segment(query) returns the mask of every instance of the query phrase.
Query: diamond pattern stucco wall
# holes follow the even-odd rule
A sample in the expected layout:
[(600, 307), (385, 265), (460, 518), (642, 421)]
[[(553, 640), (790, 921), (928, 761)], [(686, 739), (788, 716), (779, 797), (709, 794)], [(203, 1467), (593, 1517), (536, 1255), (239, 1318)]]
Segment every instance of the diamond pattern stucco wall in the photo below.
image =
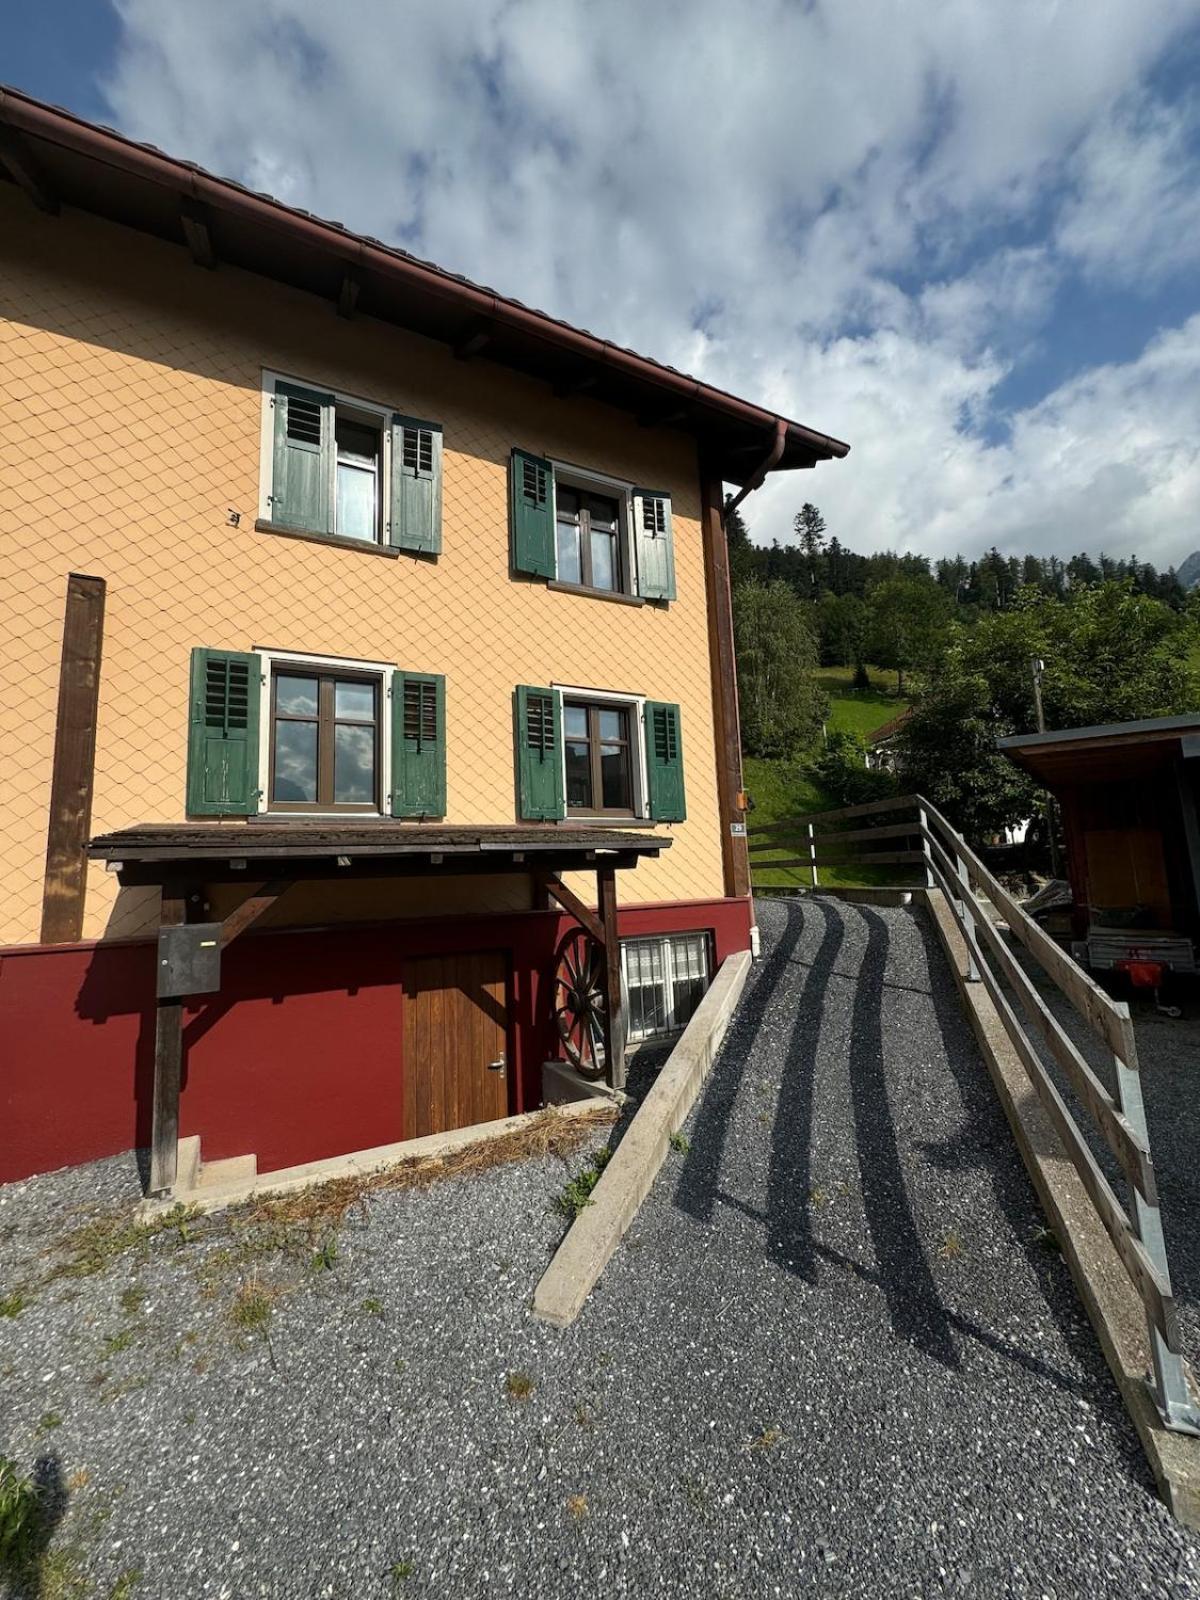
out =
[[(698, 483), (693, 445), (586, 400), (557, 401), (548, 389), (481, 362), (459, 363), (441, 346), (367, 319), (345, 322), (324, 302), (227, 268), (205, 273), (180, 249), (83, 216), (42, 217), (18, 194), (0, 193), (0, 671), (0, 942), (38, 939), (65, 587), (69, 571), (103, 575), (108, 585), (92, 831), (184, 818), (188, 657), (193, 646), (282, 648), (381, 661), (447, 674), (449, 822), (502, 824), (515, 820), (511, 697), (514, 684), (564, 682), (678, 701), (682, 706), (688, 821), (672, 829), (673, 848), (621, 878), (623, 903), (707, 898), (722, 894)], [(380, 557), (257, 532), (262, 368), (267, 367), (444, 422), (444, 553), (436, 563)], [(507, 459), (514, 444), (673, 493), (678, 599), (671, 607), (628, 607), (552, 591), (508, 576)], [(91, 868), (85, 937), (129, 936), (149, 927), (157, 896), (117, 890), (113, 878)], [(355, 914), (351, 891), (323, 891), (279, 920)], [(527, 884), (513, 879), (471, 889), (471, 907), (527, 905)], [(394, 887), (386, 908), (372, 895), (372, 913), (435, 910), (427, 891)], [(447, 888), (444, 909), (465, 909), (461, 887)]]

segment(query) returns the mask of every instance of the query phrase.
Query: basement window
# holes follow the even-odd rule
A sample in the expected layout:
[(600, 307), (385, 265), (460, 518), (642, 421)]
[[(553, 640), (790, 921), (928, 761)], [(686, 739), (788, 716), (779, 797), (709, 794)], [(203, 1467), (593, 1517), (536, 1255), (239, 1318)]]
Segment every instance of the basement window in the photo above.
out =
[(672, 1035), (681, 1031), (692, 1017), (711, 980), (711, 938), (706, 932), (692, 932), (622, 940), (622, 969), (628, 996), (630, 1042), (638, 1042)]

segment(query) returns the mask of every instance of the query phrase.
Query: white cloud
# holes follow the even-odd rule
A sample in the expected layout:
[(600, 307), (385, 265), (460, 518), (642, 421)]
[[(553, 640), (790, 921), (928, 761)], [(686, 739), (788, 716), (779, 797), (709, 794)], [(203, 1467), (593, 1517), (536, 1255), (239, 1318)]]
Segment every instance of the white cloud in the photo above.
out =
[[(1180, 180), (1187, 158), (1185, 112), (1147, 99), (1147, 73), (1200, 10), (1197, 0), (1008, 0), (1001, 6), (849, 0), (803, 6), (791, 0), (659, 0), (462, 0), (429, 9), (394, 2), (118, 0), (125, 36), (107, 93), (124, 130), (419, 253), (852, 441), (850, 460), (772, 485), (752, 503), (757, 533), (784, 532), (800, 498), (817, 498), (845, 541), (870, 549), (897, 542), (931, 551), (1050, 539), (1056, 549), (1098, 543), (1101, 528), (1166, 560), (1200, 542), (1185, 526), (1190, 440), (1196, 437), (1196, 332), (1181, 328), (1171, 370), (1165, 342), (1128, 367), (1094, 372), (1014, 419), (1008, 443), (980, 440), (999, 383), (1029, 343), (1054, 336), (1047, 320), (1073, 262), (1098, 275), (1135, 271), (1127, 234), (1168, 237), (1175, 262), (1186, 254)], [(1143, 409), (1136, 439), (1110, 414), (1128, 387)], [(1124, 453), (1119, 483), (1103, 480), (1116, 442)]]

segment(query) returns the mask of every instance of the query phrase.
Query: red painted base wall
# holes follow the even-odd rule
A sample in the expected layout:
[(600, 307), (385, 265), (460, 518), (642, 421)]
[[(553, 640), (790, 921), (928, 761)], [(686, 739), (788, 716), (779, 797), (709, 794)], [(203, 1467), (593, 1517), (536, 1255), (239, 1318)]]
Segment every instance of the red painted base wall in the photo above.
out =
[[(552, 911), (246, 935), (224, 952), (221, 995), (187, 1008), (181, 1135), (200, 1134), (204, 1160), (254, 1153), (263, 1172), (402, 1139), (401, 965), (406, 956), (492, 949), (510, 954), (510, 1059), (515, 1065), (512, 1111), (533, 1109), (540, 1101), (540, 1067), (554, 1051), (546, 985), (556, 945), (571, 919)], [(149, 1145), (153, 1080), (155, 945), (147, 943), (22, 947), (0, 953), (0, 1182)], [(619, 915), (622, 936), (706, 929), (713, 934), (716, 963), (750, 944), (751, 913), (746, 899), (629, 908)]]

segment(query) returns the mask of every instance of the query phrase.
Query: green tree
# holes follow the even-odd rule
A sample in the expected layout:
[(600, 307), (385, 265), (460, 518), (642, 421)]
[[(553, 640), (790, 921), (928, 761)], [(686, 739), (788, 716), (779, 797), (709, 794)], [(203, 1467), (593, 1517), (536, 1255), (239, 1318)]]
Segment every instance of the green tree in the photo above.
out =
[(724, 525), (729, 557), (730, 579), (733, 586), (749, 580), (754, 574), (755, 553), (740, 511), (736, 508), (730, 508), (731, 496), (727, 496), (724, 518)]
[(732, 593), (743, 745), (748, 754), (764, 757), (792, 756), (814, 738), (827, 709), (827, 702), (813, 675), (818, 653), (811, 607), (800, 601), (788, 585), (778, 580), (764, 585), (754, 582), (739, 585)]
[(874, 584), (867, 597), (868, 621), (866, 643), (867, 653), (876, 664), (896, 670), (898, 692), (904, 694), (905, 673), (914, 670), (928, 670), (936, 660), (948, 621), (949, 605), (945, 592), (932, 579), (896, 576)]
[(821, 660), (824, 665), (852, 665), (858, 668), (865, 662), (868, 625), (868, 611), (865, 602), (855, 594), (827, 594), (822, 597), (818, 608)]

